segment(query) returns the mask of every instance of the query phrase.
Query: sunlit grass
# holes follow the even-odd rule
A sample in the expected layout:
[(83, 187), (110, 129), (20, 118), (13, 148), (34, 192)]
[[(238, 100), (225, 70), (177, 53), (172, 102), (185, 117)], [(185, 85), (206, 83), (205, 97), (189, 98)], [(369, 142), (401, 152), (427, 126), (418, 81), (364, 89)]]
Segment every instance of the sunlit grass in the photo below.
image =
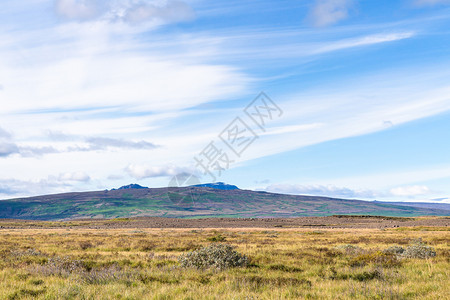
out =
[[(196, 230), (186, 229), (113, 229), (97, 231), (74, 227), (59, 229), (54, 228), (10, 230), (0, 230), (0, 299), (337, 299), (449, 299), (450, 273), (450, 235), (447, 227), (435, 228), (429, 227), (418, 230), (405, 228), (384, 230), (374, 229), (325, 229), (317, 230), (295, 229), (279, 229), (273, 230), (251, 229)], [(236, 251), (248, 257), (251, 261), (244, 267), (223, 270), (182, 268), (178, 261), (178, 255), (218, 242), (232, 245)], [(436, 250), (437, 256), (426, 259), (385, 258), (382, 253), (384, 249), (396, 245), (404, 247), (418, 238)]]

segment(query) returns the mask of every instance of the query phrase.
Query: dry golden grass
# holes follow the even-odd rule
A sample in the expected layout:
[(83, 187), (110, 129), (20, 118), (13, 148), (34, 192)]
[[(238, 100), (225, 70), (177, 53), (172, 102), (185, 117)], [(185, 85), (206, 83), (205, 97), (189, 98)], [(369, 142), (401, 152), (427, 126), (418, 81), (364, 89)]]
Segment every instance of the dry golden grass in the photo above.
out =
[[(11, 229), (0, 229), (0, 299), (417, 299), (450, 299), (450, 233), (447, 227), (434, 228), (356, 229), (255, 229), (238, 228), (230, 229), (107, 229), (98, 230), (73, 228)], [(231, 244), (239, 252), (249, 257), (251, 262), (247, 267), (224, 270), (182, 269), (176, 258), (182, 253), (206, 246), (216, 241)], [(394, 245), (406, 246), (418, 238), (436, 249), (437, 255), (429, 259), (398, 259), (381, 255), (382, 250)]]

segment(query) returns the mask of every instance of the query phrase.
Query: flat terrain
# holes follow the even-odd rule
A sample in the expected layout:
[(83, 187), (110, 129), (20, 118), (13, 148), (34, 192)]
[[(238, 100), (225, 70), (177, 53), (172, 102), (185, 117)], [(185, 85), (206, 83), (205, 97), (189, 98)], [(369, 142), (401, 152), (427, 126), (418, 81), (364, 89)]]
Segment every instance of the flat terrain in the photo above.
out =
[(380, 228), (415, 227), (439, 226), (446, 227), (450, 226), (450, 217), (412, 217), (408, 218), (394, 217), (360, 216), (330, 216), (328, 217), (275, 218), (216, 218), (194, 219), (184, 219), (152, 217), (130, 218), (120, 218), (108, 220), (78, 220), (62, 222), (30, 221), (0, 219), (0, 229), (26, 228), (65, 228), (70, 227), (75, 228), (106, 229), (129, 228), (319, 228)]
[[(4, 220), (0, 221), (0, 299), (250, 299), (450, 299), (450, 237), (449, 218), (439, 217), (414, 218), (334, 217), (316, 218), (245, 220), (221, 219), (185, 220), (150, 218), (137, 219), (87, 220), (64, 222), (49, 222)], [(180, 255), (219, 244), (230, 245), (240, 254), (248, 258), (248, 264), (225, 269), (184, 267), (179, 260)], [(396, 254), (387, 249), (402, 249), (419, 256)], [(422, 257), (429, 249), (435, 254)]]

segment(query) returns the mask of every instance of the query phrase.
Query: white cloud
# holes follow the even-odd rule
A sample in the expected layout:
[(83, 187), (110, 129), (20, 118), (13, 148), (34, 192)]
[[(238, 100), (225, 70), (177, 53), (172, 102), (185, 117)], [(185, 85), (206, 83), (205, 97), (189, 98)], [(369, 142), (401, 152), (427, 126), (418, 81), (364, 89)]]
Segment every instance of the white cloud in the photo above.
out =
[(450, 198), (446, 197), (444, 198), (438, 198), (430, 199), (431, 202), (444, 203), (450, 204)]
[(56, 12), (61, 16), (69, 19), (78, 20), (88, 20), (92, 19), (97, 16), (100, 12), (100, 5), (99, 0), (56, 0), (55, 7), (56, 5)]
[(139, 179), (167, 176), (173, 176), (184, 173), (191, 173), (196, 171), (189, 168), (181, 168), (173, 165), (161, 166), (155, 166), (141, 165), (131, 164), (125, 168), (125, 171), (132, 177)]
[[(48, 131), (47, 135), (52, 140), (46, 145), (41, 146), (37, 145), (20, 145), (13, 141), (10, 134), (0, 128), (0, 157), (6, 157), (14, 154), (18, 154), (24, 157), (43, 156), (41, 155), (69, 152), (107, 151), (112, 149), (119, 150), (128, 150), (132, 149), (137, 150), (151, 150), (159, 147), (159, 146), (144, 140), (136, 141), (124, 139), (106, 137), (69, 135), (56, 131)], [(55, 141), (58, 142), (64, 142), (64, 144), (73, 143), (63, 148), (61, 147), (56, 148), (53, 146)]]
[(148, 22), (153, 22), (154, 26), (168, 23), (193, 20), (195, 16), (193, 9), (185, 2), (178, 0), (168, 0), (164, 1), (150, 0), (114, 0), (110, 1), (94, 0), (56, 0), (56, 13), (60, 16), (69, 20), (86, 21), (102, 20), (114, 23), (121, 22), (125, 22), (133, 24)]
[(166, 21), (171, 22), (186, 21), (194, 19), (194, 12), (192, 8), (184, 2), (175, 0), (173, 1), (167, 1), (164, 6), (159, 6), (152, 3), (141, 3), (129, 8), (125, 13), (123, 17), (124, 20), (131, 23), (139, 23), (153, 19), (157, 19)]
[(11, 142), (11, 134), (2, 128), (0, 126), (0, 158), (9, 156), (13, 154), (19, 153), (19, 149), (15, 143)]
[(2, 128), (0, 126), (0, 139), (9, 139), (11, 138), (11, 134)]
[(16, 144), (8, 142), (4, 142), (0, 141), (0, 158), (9, 156), (13, 154), (19, 153), (19, 149)]
[(66, 173), (62, 173), (58, 176), (58, 180), (63, 182), (70, 181), (68, 182), (72, 181), (85, 182), (90, 181), (91, 178), (86, 173), (82, 172), (68, 172)]
[(310, 185), (288, 184), (272, 184), (265, 189), (266, 191), (286, 194), (305, 195), (322, 196), (342, 198), (351, 198), (372, 199), (376, 197), (376, 193), (372, 191), (368, 190), (354, 190), (349, 188), (343, 187), (338, 187), (331, 185)]
[(423, 168), (413, 168), (409, 170), (402, 169), (400, 170), (386, 170), (385, 172), (364, 174), (346, 177), (341, 176), (337, 178), (327, 178), (325, 179), (337, 185), (354, 186), (370, 186), (371, 188), (379, 190), (384, 189), (388, 189), (406, 186), (417, 185), (421, 186), (423, 182), (446, 180), (450, 177), (450, 165), (444, 165), (421, 167)]
[(354, 0), (316, 0), (312, 9), (309, 16), (314, 26), (321, 27), (332, 25), (347, 18), (348, 18), (350, 10), (354, 4)]
[(18, 146), (19, 151), (18, 152), (21, 156), (26, 157), (41, 156), (47, 154), (51, 154), (60, 152), (58, 150), (51, 146)]
[(414, 186), (404, 186), (393, 188), (389, 191), (395, 196), (416, 196), (429, 194), (431, 192), (429, 188), (426, 186), (416, 185), (412, 185)]
[(85, 179), (86, 175), (81, 173), (77, 175), (78, 174), (61, 174), (58, 176), (49, 176), (44, 179), (33, 180), (27, 179), (6, 179), (0, 178), (0, 200), (12, 198), (33, 196), (57, 193), (79, 191), (80, 184), (85, 184), (90, 180), (82, 181), (79, 179)]
[[(109, 1), (106, 7), (92, 6), (96, 1), (66, 1), (66, 6), (81, 4), (93, 9), (95, 13), (76, 8), (71, 18), (86, 21), (59, 23), (52, 28), (35, 26), (23, 30), (23, 21), (13, 25), (14, 32), (8, 32), (9, 23), (0, 30), (0, 79), (5, 88), (0, 93), (1, 110), (0, 119), (14, 134), (14, 140), (0, 140), (0, 155), (9, 155), (0, 159), (0, 168), (15, 178), (37, 182), (62, 171), (78, 170), (80, 162), (84, 163), (83, 170), (93, 178), (107, 178), (111, 174), (119, 174), (123, 169), (115, 169), (129, 164), (128, 173), (137, 178), (151, 178), (152, 184), (161, 179), (152, 176), (169, 176), (185, 170), (167, 164), (185, 165), (219, 133), (236, 112), (220, 108), (205, 115), (205, 110), (194, 108), (206, 103), (213, 108), (217, 101), (252, 99), (254, 90), (269, 81), (257, 82), (246, 73), (253, 68), (249, 60), (257, 61), (258, 68), (270, 69), (275, 58), (281, 67), (295, 63), (308, 69), (310, 61), (321, 58), (318, 54), (410, 38), (415, 33), (402, 31), (409, 26), (401, 24), (385, 33), (387, 24), (372, 25), (362, 29), (358, 26), (320, 30), (279, 29), (273, 30), (248, 30), (240, 27), (229, 36), (215, 29), (199, 32), (185, 31), (181, 34), (151, 32), (153, 24), (183, 20), (189, 15), (187, 6), (170, 6), (176, 1), (124, 1)], [(439, 89), (439, 83), (448, 84), (448, 69), (439, 64), (430, 72), (417, 64), (396, 72), (393, 66), (376, 75), (351, 77), (347, 82), (335, 77), (324, 85), (299, 84), (298, 88), (308, 88), (303, 93), (287, 90), (286, 96), (280, 91), (273, 96), (286, 112), (281, 122), (268, 129), (268, 134), (246, 153), (243, 160), (267, 156), (327, 141), (386, 129), (383, 121), (388, 120), (395, 125), (446, 111), (450, 108), (449, 89)], [(81, 136), (114, 137), (114, 141), (81, 139), (75, 142), (79, 149), (105, 149), (101, 151), (75, 151), (73, 141), (51, 141), (43, 132), (56, 129)], [(348, 15), (348, 1), (317, 1), (326, 7), (319, 11), (330, 17), (320, 19), (336, 22)], [(331, 187), (314, 185), (317, 191), (348, 195), (353, 193), (343, 188)], [(128, 25), (124, 18), (137, 7), (146, 8), (133, 19), (141, 24)], [(405, 180), (395, 185), (409, 184), (410, 176), (392, 178), (388, 181)], [(345, 182), (325, 181), (354, 190), (359, 191)], [(14, 155), (13, 143), (29, 157)], [(22, 190), (32, 194), (39, 190), (29, 190), (23, 183)], [(375, 184), (387, 181), (384, 173)], [(19, 16), (25, 6), (16, 3), (19, 8)], [(372, 186), (368, 179), (361, 186)], [(61, 192), (66, 190), (66, 185), (59, 185)], [(152, 149), (152, 143), (163, 146)], [(49, 185), (47, 193), (55, 190)], [(42, 153), (53, 153), (38, 158)], [(268, 77), (274, 74), (258, 73)]]
[[(72, 58), (60, 57), (58, 48), (46, 50), (55, 55), (48, 61), (41, 61), (39, 65), (13, 66), (8, 62), (4, 62), (0, 76), (8, 74), (9, 89), (3, 92), (2, 98), (9, 99), (2, 108), (3, 113), (20, 111), (85, 109), (94, 107), (107, 108), (120, 108), (130, 111), (157, 111), (180, 110), (198, 105), (203, 103), (235, 96), (248, 84), (249, 79), (237, 69), (223, 65), (203, 64), (200, 58), (188, 62), (183, 59), (183, 53), (176, 59), (172, 59), (162, 52), (155, 52), (152, 48), (156, 45), (151, 43), (147, 45), (149, 52), (146, 56), (132, 48), (139, 45), (127, 41), (122, 44), (122, 49), (114, 50), (115, 44), (106, 54), (101, 50), (86, 54), (83, 45), (61, 45), (62, 49), (72, 52)], [(39, 51), (35, 51), (33, 57), (33, 61), (40, 61)], [(84, 42), (89, 42), (83, 38)]]

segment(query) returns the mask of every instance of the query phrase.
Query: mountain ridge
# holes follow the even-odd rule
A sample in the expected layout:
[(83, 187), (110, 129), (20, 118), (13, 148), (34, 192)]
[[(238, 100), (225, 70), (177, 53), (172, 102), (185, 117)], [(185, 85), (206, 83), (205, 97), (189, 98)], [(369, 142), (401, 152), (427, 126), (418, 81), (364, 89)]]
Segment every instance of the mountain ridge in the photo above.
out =
[(217, 182), (213, 183), (209, 183), (193, 185), (190, 187), (208, 187), (216, 189), (225, 190), (235, 190), (239, 189), (237, 186), (224, 183), (225, 182)]
[(14, 199), (0, 201), (0, 218), (40, 220), (67, 220), (85, 218), (107, 218), (147, 216), (156, 217), (187, 218), (228, 217), (241, 218), (256, 217), (260, 218), (314, 216), (327, 216), (339, 214), (354, 215), (408, 216), (434, 215), (449, 216), (450, 211), (438, 209), (400, 205), (385, 203), (314, 196), (288, 195), (257, 191), (234, 189), (219, 189), (208, 186), (200, 186), (157, 188), (133, 187), (129, 185), (125, 188), (99, 191), (66, 193)]

